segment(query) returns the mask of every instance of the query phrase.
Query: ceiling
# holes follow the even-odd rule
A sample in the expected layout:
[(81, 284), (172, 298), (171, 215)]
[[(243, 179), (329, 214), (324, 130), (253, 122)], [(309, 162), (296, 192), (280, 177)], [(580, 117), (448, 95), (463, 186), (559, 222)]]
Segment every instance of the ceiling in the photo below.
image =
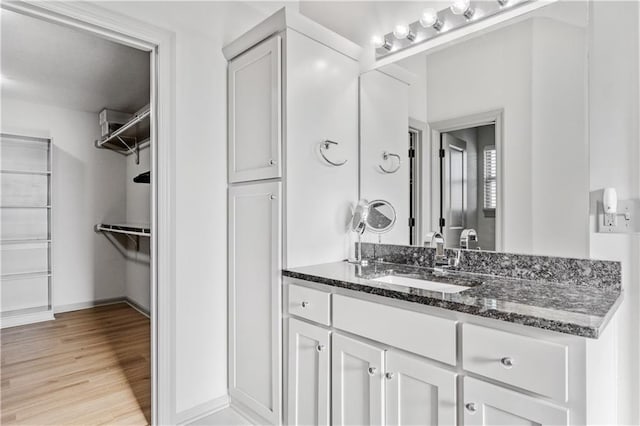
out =
[(2, 95), (45, 104), (51, 104), (77, 110), (97, 112), (106, 107), (121, 111), (134, 112), (149, 102), (150, 79), (150, 59), (148, 53), (103, 39), (78, 30), (47, 22), (3, 9), (0, 13), (1, 55)]

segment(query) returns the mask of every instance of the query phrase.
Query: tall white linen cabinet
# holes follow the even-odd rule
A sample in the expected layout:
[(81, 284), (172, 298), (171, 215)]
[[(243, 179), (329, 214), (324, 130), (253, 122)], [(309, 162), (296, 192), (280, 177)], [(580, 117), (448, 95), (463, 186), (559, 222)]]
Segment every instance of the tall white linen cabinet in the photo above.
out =
[(287, 325), (282, 316), (282, 268), (342, 260), (349, 256), (350, 237), (347, 231), (353, 205), (357, 198), (358, 166), (358, 84), (360, 47), (299, 14), (282, 9), (225, 47), (223, 52), (228, 61), (228, 224), (229, 392), (232, 405), (257, 422), (264, 424), (281, 424), (285, 421), (283, 363), (283, 339)]

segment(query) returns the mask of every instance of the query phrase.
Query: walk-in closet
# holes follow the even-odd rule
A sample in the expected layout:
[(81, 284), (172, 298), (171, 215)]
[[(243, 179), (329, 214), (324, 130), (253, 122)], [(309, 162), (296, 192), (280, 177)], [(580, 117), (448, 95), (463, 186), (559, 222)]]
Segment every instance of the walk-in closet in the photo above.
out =
[(2, 424), (149, 424), (151, 420), (151, 350), (152, 228), (153, 149), (152, 60), (150, 53), (84, 31), (9, 10), (1, 10), (1, 128), (0, 147), (1, 363), (2, 386), (0, 411)]

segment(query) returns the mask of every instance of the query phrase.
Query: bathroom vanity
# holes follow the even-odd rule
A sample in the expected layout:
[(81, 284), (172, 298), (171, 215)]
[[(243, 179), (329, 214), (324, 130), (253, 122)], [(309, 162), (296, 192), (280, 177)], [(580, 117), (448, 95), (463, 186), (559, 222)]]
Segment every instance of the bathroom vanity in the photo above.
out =
[[(612, 344), (606, 326), (622, 299), (620, 287), (620, 264), (612, 262), (464, 252), (460, 269), (440, 272), (428, 266), (434, 250), (411, 247), (366, 245), (372, 261), (366, 266), (338, 262), (284, 270), (287, 341), (287, 424), (440, 424), (511, 424), (574, 425), (610, 422), (605, 403), (613, 379), (606, 366), (594, 366), (598, 359), (604, 359)], [(478, 257), (485, 255), (485, 265), (500, 256), (502, 265), (494, 269), (503, 276), (469, 272)], [(524, 264), (547, 264), (543, 274), (540, 269), (522, 270)], [(421, 266), (413, 265), (416, 252), (423, 252)], [(388, 257), (403, 263), (384, 263), (384, 254), (396, 253)], [(527, 273), (531, 279), (514, 278)], [(470, 262), (465, 263), (464, 255), (470, 253)]]

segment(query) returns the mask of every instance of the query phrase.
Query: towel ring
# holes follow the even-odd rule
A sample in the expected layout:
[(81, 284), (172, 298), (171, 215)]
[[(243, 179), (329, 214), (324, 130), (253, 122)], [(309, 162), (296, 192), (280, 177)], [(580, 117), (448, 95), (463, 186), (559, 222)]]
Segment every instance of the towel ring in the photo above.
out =
[(338, 142), (332, 141), (327, 139), (322, 142), (321, 143), (319, 148), (322, 158), (329, 164), (337, 167), (342, 166), (347, 163), (348, 160), (338, 161), (338, 162), (330, 160), (325, 154), (325, 150), (329, 149), (331, 145), (338, 145)]
[(397, 159), (397, 166), (393, 169), (386, 169), (382, 166), (384, 165), (379, 165), (380, 170), (385, 173), (387, 174), (391, 174), (395, 173), (400, 169), (401, 165), (401, 159), (400, 155), (384, 151), (382, 155), (383, 159), (383, 160), (387, 161), (390, 157), (393, 157)]

